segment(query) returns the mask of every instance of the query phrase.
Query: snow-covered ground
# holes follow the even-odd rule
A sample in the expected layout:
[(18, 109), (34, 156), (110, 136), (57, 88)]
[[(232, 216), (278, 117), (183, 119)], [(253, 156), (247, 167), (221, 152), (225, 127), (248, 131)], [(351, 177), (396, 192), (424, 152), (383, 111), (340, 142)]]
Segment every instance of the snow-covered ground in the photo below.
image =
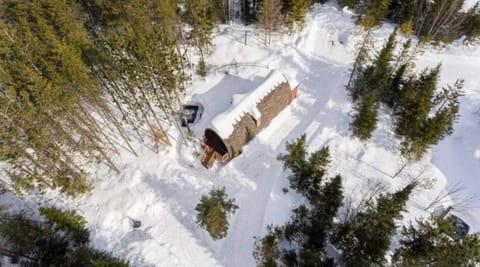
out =
[[(426, 214), (425, 207), (440, 193), (459, 181), (466, 187), (461, 196), (467, 197), (480, 195), (479, 177), (480, 171), (480, 116), (473, 113), (480, 109), (480, 47), (455, 46), (442, 50), (428, 50), (418, 60), (418, 69), (442, 62), (441, 84), (452, 83), (458, 78), (465, 79), (465, 95), (461, 100), (461, 116), (455, 127), (455, 133), (443, 141), (421, 160), (408, 164), (398, 176), (391, 178), (406, 162), (399, 154), (399, 142), (394, 138), (389, 114), (381, 112), (379, 127), (370, 141), (361, 142), (352, 138), (349, 129), (351, 105), (344, 88), (357, 44), (361, 38), (348, 11), (339, 10), (333, 5), (328, 4), (314, 8), (309, 14), (305, 30), (291, 36), (275, 36), (270, 46), (264, 46), (262, 37), (255, 34), (250, 27), (236, 25), (220, 27), (215, 34), (213, 52), (207, 59), (211, 71), (205, 79), (195, 78), (188, 91), (188, 97), (203, 104), (205, 112), (200, 122), (192, 128), (199, 138), (214, 116), (229, 108), (232, 95), (248, 92), (258, 86), (273, 68), (294, 78), (301, 83), (299, 97), (278, 116), (245, 148), (242, 154), (223, 167), (217, 166), (209, 170), (205, 169), (194, 156), (195, 147), (186, 147), (179, 142), (168, 151), (156, 154), (138, 143), (139, 158), (127, 153), (117, 159), (121, 175), (100, 168), (94, 172), (94, 190), (77, 200), (61, 200), (55, 196), (45, 196), (43, 202), (77, 208), (88, 220), (93, 242), (96, 247), (113, 251), (115, 255), (125, 257), (135, 266), (254, 266), (252, 252), (254, 237), (264, 234), (267, 224), (282, 224), (289, 218), (291, 209), (303, 201), (291, 191), (285, 195), (281, 188), (288, 187), (287, 174), (275, 157), (285, 149), (285, 144), (306, 132), (308, 146), (311, 151), (329, 145), (332, 158), (330, 174), (342, 174), (346, 195), (358, 200), (373, 186), (380, 185), (389, 191), (399, 189), (413, 179), (419, 177), (432, 182), (417, 189), (410, 201), (403, 223)], [(230, 196), (235, 198), (240, 208), (231, 219), (228, 237), (214, 242), (206, 232), (196, 225), (194, 208), (202, 194), (206, 194), (214, 186), (225, 186)], [(474, 198), (454, 211), (468, 222), (474, 231), (480, 231), (480, 199)], [(386, 38), (393, 28), (387, 25), (375, 32), (378, 41)], [(143, 221), (139, 229), (132, 229), (132, 219)], [(248, 31), (248, 44), (244, 45), (245, 31)], [(238, 66), (220, 67), (237, 61)]]

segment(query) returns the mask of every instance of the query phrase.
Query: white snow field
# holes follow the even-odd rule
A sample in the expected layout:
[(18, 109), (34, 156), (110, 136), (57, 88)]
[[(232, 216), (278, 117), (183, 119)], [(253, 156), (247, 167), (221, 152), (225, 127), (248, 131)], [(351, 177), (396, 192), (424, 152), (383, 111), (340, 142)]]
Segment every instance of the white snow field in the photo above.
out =
[[(416, 189), (408, 204), (408, 210), (399, 225), (420, 216), (427, 216), (432, 210), (424, 211), (433, 199), (459, 182), (465, 187), (457, 197), (445, 200), (444, 205), (459, 203), (468, 198), (468, 203), (462, 203), (452, 211), (470, 224), (472, 233), (480, 230), (480, 181), (480, 114), (475, 114), (480, 108), (480, 47), (455, 45), (443, 50), (428, 49), (418, 60), (418, 70), (442, 62), (441, 84), (453, 83), (457, 78), (465, 79), (465, 94), (461, 99), (460, 118), (456, 124), (454, 134), (441, 142), (421, 160), (408, 164), (398, 176), (391, 178), (406, 162), (399, 154), (399, 141), (394, 138), (390, 115), (382, 110), (378, 127), (371, 140), (363, 143), (351, 137), (349, 125), (352, 106), (344, 88), (360, 37), (348, 10), (339, 10), (335, 4), (317, 5), (309, 14), (305, 29), (294, 35), (275, 35), (271, 45), (265, 46), (261, 35), (254, 35), (253, 28), (240, 25), (221, 26), (215, 34), (213, 51), (206, 60), (211, 69), (205, 80), (195, 77), (188, 91), (188, 98), (202, 103), (206, 109), (202, 118), (193, 129), (198, 139), (213, 118), (229, 108), (232, 96), (247, 93), (260, 84), (271, 70), (279, 70), (301, 83), (298, 98), (275, 118), (260, 134), (245, 147), (242, 154), (225, 166), (215, 165), (213, 169), (206, 170), (194, 156), (195, 147), (186, 147), (173, 135), (175, 146), (157, 155), (141, 144), (137, 144), (139, 157), (124, 153), (116, 159), (121, 170), (120, 175), (102, 168), (94, 171), (94, 190), (79, 199), (67, 200), (48, 194), (40, 201), (79, 209), (88, 221), (94, 245), (129, 260), (133, 266), (221, 266), (246, 267), (256, 265), (252, 256), (254, 237), (265, 234), (267, 224), (282, 224), (289, 219), (290, 211), (304, 200), (291, 190), (285, 195), (281, 189), (288, 186), (287, 173), (277, 159), (278, 154), (285, 151), (285, 144), (306, 132), (308, 148), (313, 151), (325, 146), (330, 146), (331, 160), (330, 175), (342, 174), (346, 196), (358, 201), (371, 187), (380, 184), (387, 191), (396, 190), (418, 177), (432, 182)], [(230, 197), (234, 197), (240, 208), (231, 218), (228, 237), (214, 242), (205, 231), (196, 225), (194, 208), (202, 194), (206, 194), (213, 186), (225, 186)], [(374, 33), (379, 47), (392, 30), (392, 26), (386, 25)], [(142, 221), (142, 227), (133, 230), (132, 219)], [(245, 31), (248, 31), (248, 45), (244, 44)], [(237, 61), (238, 66), (220, 67)]]

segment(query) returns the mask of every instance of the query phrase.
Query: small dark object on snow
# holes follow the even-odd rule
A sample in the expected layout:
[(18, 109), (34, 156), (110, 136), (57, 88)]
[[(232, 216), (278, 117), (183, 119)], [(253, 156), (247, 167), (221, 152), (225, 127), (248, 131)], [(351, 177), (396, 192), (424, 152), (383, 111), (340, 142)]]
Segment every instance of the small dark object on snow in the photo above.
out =
[(133, 222), (133, 228), (137, 228), (141, 227), (141, 221), (137, 220), (132, 220)]

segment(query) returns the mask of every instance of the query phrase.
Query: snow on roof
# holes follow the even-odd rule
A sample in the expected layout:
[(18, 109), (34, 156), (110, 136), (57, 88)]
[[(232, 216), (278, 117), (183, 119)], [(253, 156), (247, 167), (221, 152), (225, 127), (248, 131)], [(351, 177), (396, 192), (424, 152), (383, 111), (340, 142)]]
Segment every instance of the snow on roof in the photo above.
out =
[[(261, 114), (257, 108), (257, 104), (275, 88), (275, 87), (284, 82), (288, 82), (287, 78), (280, 71), (272, 70), (267, 76), (264, 82), (258, 87), (247, 95), (243, 96), (234, 97), (234, 103), (229, 109), (213, 118), (212, 125), (217, 134), (224, 139), (227, 139), (231, 134), (237, 121), (239, 121), (244, 113), (250, 113), (256, 120), (260, 119)], [(238, 103), (235, 103), (238, 99)]]

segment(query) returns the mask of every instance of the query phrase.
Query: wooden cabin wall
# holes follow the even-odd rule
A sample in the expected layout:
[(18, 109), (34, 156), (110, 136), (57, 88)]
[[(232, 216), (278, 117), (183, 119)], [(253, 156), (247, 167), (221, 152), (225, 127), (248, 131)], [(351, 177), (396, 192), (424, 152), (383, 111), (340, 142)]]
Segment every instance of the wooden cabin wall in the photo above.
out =
[(240, 120), (240, 121), (235, 124), (233, 132), (225, 141), (227, 147), (231, 156), (234, 157), (240, 154), (244, 146), (252, 139), (264, 128), (268, 126), (272, 119), (276, 117), (284, 108), (290, 104), (291, 100), (291, 92), (289, 84), (285, 82), (279, 85), (260, 101), (257, 105), (257, 107), (261, 114), (260, 121), (257, 122), (249, 113), (245, 113)]
[(266, 96), (265, 96), (257, 106), (257, 107), (261, 114), (260, 124), (259, 124), (257, 129), (257, 133), (264, 128), (268, 126), (271, 121), (284, 109), (291, 103), (291, 92), (290, 87), (288, 83), (281, 83), (276, 89), (272, 91)]
[(240, 154), (244, 145), (248, 143), (252, 139), (254, 138), (257, 132), (257, 125), (255, 120), (249, 113), (245, 113), (237, 124), (235, 124), (234, 129), (231, 135), (225, 141), (228, 150), (232, 158)]

